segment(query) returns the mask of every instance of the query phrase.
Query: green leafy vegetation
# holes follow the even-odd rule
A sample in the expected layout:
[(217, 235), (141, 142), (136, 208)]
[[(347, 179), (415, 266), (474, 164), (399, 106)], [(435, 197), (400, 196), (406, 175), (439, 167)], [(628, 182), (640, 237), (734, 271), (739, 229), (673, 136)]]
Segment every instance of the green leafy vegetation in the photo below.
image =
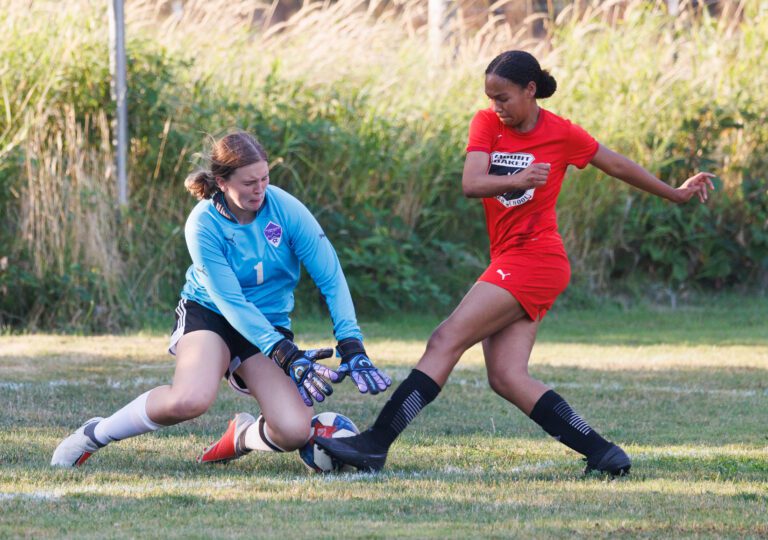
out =
[[(181, 186), (208, 134), (219, 135), (236, 126), (256, 133), (271, 155), (272, 182), (295, 194), (313, 210), (336, 247), (362, 314), (447, 311), (480, 273), (487, 259), (487, 241), (480, 202), (462, 197), (460, 180), (467, 125), (474, 111), (485, 106), (481, 77), (488, 60), (510, 46), (530, 49), (558, 79), (559, 91), (542, 105), (581, 124), (606, 145), (629, 155), (674, 185), (702, 167), (717, 173), (718, 191), (706, 206), (691, 203), (680, 208), (638, 193), (590, 168), (568, 173), (559, 204), (560, 225), (574, 268), (574, 282), (564, 301), (573, 305), (590, 304), (597, 294), (653, 298), (656, 290), (676, 302), (691, 292), (737, 288), (763, 294), (768, 283), (768, 134), (765, 57), (768, 53), (768, 13), (754, 3), (742, 2), (719, 18), (693, 9), (671, 18), (661, 2), (583, 3), (585, 9), (568, 8), (543, 23), (547, 35), (534, 41), (512, 33), (502, 20), (492, 19), (481, 29), (457, 28), (441, 57), (429, 56), (421, 3), (371, 7), (357, 0), (308, 5), (280, 25), (260, 24), (243, 2), (189, 3), (180, 19), (164, 11), (159, 0), (127, 2), (130, 130), (130, 207), (116, 210), (112, 140), (114, 115), (109, 96), (108, 17), (103, 2), (0, 1), (0, 323), (4, 327), (99, 332), (147, 326), (174, 306), (188, 262), (182, 225), (194, 201)], [(306, 278), (297, 293), (300, 310), (317, 311), (316, 292)]]

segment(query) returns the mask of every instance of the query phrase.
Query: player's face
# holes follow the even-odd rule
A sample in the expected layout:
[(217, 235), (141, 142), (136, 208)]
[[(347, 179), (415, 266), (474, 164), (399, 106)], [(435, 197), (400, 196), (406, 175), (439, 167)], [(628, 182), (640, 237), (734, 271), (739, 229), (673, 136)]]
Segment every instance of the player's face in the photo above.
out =
[(494, 74), (486, 75), (485, 84), (485, 93), (490, 98), (492, 108), (502, 122), (507, 126), (515, 128), (521, 127), (524, 123), (537, 113), (537, 107), (535, 97), (536, 88), (534, 83), (529, 83), (527, 87), (523, 87), (503, 77)]
[(269, 167), (267, 161), (261, 161), (241, 167), (233, 172), (227, 181), (219, 180), (218, 185), (224, 194), (230, 209), (240, 220), (250, 221), (263, 204), (265, 199), (266, 189), (269, 183)]

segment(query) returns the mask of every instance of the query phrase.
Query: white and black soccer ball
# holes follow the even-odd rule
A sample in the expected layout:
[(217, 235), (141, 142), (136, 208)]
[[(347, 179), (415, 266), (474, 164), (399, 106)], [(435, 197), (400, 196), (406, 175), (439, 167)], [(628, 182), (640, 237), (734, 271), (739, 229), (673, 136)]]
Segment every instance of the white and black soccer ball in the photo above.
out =
[(333, 412), (324, 412), (313, 416), (311, 424), (311, 436), (307, 444), (298, 451), (303, 462), (310, 470), (323, 473), (334, 472), (352, 472), (356, 470), (354, 467), (340, 464), (323, 450), (315, 444), (315, 436), (330, 438), (347, 437), (359, 434), (359, 430), (349, 418), (341, 414)]

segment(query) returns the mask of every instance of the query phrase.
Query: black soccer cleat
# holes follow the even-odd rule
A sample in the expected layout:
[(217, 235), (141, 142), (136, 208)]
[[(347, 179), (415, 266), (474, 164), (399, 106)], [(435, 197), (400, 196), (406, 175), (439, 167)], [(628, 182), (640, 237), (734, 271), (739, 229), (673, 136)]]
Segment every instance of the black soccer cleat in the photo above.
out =
[(587, 464), (584, 473), (585, 475), (595, 471), (603, 473), (608, 473), (614, 476), (623, 476), (628, 475), (631, 467), (631, 459), (620, 447), (610, 442), (609, 448), (603, 453), (586, 458)]
[(353, 436), (354, 437), (333, 438), (315, 437), (315, 444), (325, 451), (333, 458), (344, 464), (352, 466), (363, 472), (376, 472), (381, 470), (384, 466), (387, 456), (387, 451), (373, 448), (363, 435)]

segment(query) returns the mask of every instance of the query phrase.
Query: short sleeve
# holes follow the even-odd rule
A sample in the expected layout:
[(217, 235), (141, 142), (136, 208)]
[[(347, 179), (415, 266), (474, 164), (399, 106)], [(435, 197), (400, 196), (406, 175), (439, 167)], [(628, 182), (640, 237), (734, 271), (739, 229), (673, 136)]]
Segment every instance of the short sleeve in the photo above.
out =
[(491, 111), (486, 109), (477, 112), (470, 123), (468, 141), (466, 152), (479, 151), (491, 154), (492, 146), (500, 131), (500, 122), (497, 116)]
[(588, 132), (578, 125), (571, 123), (569, 127), (569, 132), (566, 149), (567, 157), (567, 164), (574, 165), (580, 169), (584, 168), (590, 162), (597, 152), (599, 147), (598, 143)]

